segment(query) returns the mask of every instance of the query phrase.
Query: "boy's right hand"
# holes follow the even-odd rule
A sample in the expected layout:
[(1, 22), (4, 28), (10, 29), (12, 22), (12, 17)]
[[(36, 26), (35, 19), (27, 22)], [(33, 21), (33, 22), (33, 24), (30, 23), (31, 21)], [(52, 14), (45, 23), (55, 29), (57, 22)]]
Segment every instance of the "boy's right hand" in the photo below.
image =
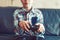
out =
[(20, 26), (24, 31), (28, 31), (29, 33), (30, 25), (29, 27), (29, 22), (27, 21), (21, 21), (17, 24), (19, 24), (19, 28)]

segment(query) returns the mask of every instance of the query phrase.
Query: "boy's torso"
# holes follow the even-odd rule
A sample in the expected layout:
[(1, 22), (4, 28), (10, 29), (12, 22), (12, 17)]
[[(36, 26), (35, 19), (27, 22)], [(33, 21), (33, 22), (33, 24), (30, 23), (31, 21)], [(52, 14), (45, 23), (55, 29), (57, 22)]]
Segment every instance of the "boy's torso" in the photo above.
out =
[[(17, 13), (17, 17), (16, 17), (18, 21), (24, 20), (29, 21), (31, 25), (36, 23), (37, 21), (38, 20), (36, 19), (41, 17), (38, 17), (41, 15), (39, 14), (43, 14), (38, 10), (33, 8), (28, 12), (26, 12), (26, 11), (23, 7), (20, 11), (20, 9), (18, 9), (16, 15)], [(25, 34), (23, 35), (30, 35), (30, 33), (28, 32), (26, 32), (21, 29), (20, 28), (19, 34), (21, 35)], [(33, 35), (37, 35), (39, 33), (34, 34), (34, 31), (33, 33), (30, 29), (30, 31), (32, 34)], [(33, 17), (33, 21), (32, 19)], [(37, 17), (37, 18), (36, 18), (36, 17)]]

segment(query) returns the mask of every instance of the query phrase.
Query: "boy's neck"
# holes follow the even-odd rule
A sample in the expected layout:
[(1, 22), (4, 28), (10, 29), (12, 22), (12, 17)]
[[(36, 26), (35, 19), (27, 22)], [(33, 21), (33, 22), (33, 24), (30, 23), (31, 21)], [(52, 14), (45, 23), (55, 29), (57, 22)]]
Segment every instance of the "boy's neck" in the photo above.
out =
[(23, 7), (27, 10), (25, 11), (30, 11), (32, 7)]

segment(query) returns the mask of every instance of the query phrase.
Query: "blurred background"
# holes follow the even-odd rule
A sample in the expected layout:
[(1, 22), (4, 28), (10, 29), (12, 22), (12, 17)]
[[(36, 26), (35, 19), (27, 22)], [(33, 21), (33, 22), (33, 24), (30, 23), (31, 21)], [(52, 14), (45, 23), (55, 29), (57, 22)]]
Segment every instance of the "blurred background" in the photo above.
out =
[[(41, 12), (42, 11), (44, 18), (44, 23), (46, 31), (45, 32), (45, 40), (60, 40), (60, 0), (34, 0), (33, 5), (34, 8), (38, 8)], [(14, 36), (15, 34), (14, 29), (15, 29), (14, 25), (14, 21), (13, 14), (15, 10), (19, 8), (19, 10), (22, 6), (21, 2), (19, 1), (21, 0), (0, 0), (0, 40), (8, 40), (16, 37)]]
[[(60, 8), (60, 0), (34, 0), (33, 7), (38, 8)], [(21, 0), (0, 0), (0, 6), (4, 7), (8, 6), (12, 6), (21, 7), (22, 5), (20, 1)]]

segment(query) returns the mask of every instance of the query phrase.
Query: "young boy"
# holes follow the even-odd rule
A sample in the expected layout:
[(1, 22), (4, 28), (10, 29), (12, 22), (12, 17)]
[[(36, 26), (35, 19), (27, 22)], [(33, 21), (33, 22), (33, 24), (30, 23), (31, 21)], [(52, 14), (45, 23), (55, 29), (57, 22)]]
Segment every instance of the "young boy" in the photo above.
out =
[[(43, 24), (44, 22), (43, 22), (43, 15), (40, 10), (38, 10), (32, 7), (33, 0), (21, 0), (23, 6), (22, 9), (17, 9), (17, 10), (15, 10), (15, 12), (14, 12), (14, 24), (16, 28), (18, 30), (16, 31), (16, 35), (20, 35), (20, 36), (26, 36), (22, 38), (21, 40), (41, 40), (41, 38), (44, 38), (44, 35), (43, 35), (45, 31), (45, 29)], [(33, 37), (33, 36), (35, 36)], [(34, 37), (36, 37), (34, 38)]]

